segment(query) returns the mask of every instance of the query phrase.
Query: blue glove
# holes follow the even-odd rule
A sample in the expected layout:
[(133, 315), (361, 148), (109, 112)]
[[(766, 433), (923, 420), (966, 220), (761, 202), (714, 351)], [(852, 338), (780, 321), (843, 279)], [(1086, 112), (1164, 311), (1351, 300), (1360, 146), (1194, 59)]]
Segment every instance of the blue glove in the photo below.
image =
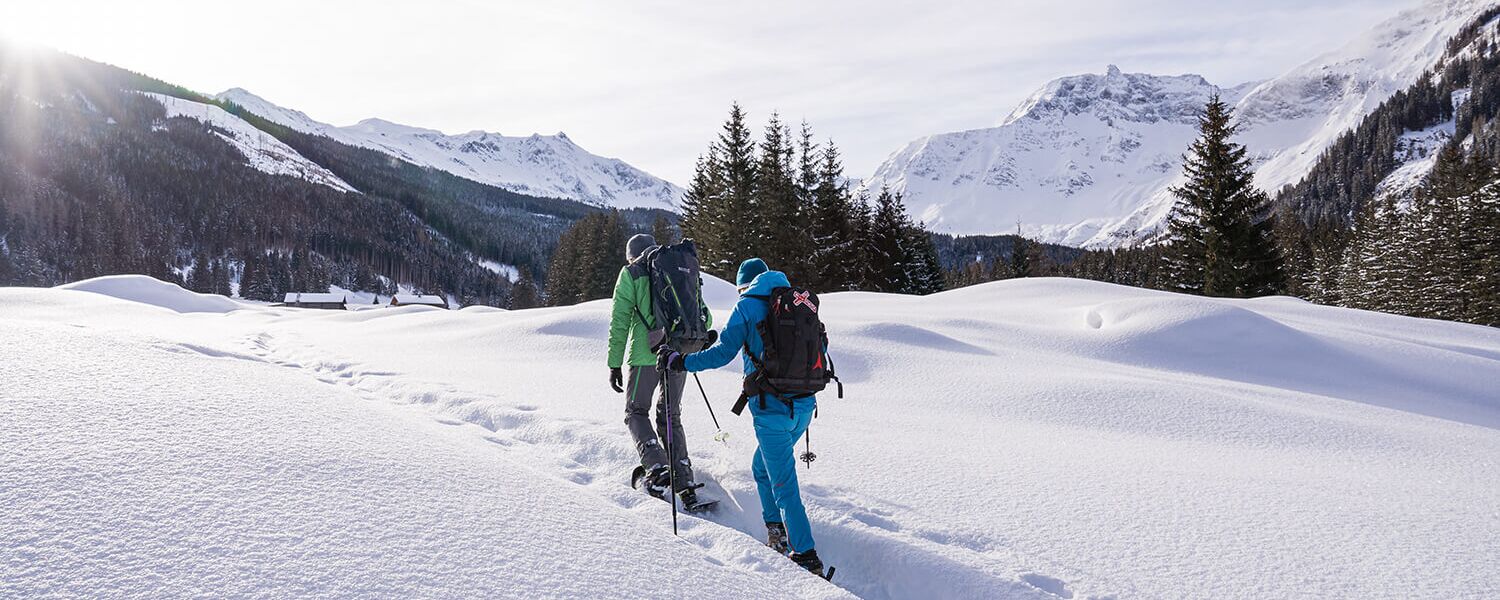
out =
[(684, 356), (680, 353), (666, 346), (662, 346), (658, 351), (658, 360), (657, 367), (659, 371), (686, 371), (684, 361)]

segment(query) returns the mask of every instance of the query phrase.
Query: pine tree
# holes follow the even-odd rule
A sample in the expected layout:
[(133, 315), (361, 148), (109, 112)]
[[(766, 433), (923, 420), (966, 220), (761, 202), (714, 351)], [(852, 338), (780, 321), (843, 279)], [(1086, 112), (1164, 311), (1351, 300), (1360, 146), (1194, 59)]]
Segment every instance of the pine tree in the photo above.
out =
[(1283, 287), (1279, 254), (1274, 237), (1274, 222), (1267, 213), (1268, 197), (1253, 186), (1253, 178), (1246, 148), (1229, 140), (1238, 129), (1232, 122), (1232, 109), (1215, 95), (1199, 118), (1200, 135), (1184, 158), (1187, 183), (1171, 190), (1177, 199), (1168, 221), (1166, 276), (1173, 290), (1217, 296), (1245, 296), (1275, 293)]
[(1399, 217), (1393, 203), (1368, 202), (1356, 218), (1354, 233), (1343, 253), (1338, 290), (1338, 295), (1344, 306), (1373, 310), (1385, 309), (1390, 299), (1386, 294), (1393, 271), (1389, 268), (1393, 248), (1383, 236), (1396, 227)]
[(1469, 321), (1478, 324), (1500, 327), (1500, 183), (1491, 183), (1472, 195), (1474, 215), (1473, 224), (1476, 237), (1481, 240), (1471, 251), (1478, 257), (1477, 272), (1471, 284), (1474, 291)]
[(850, 261), (845, 272), (845, 279), (848, 283), (849, 289), (874, 291), (879, 289), (881, 278), (881, 255), (876, 249), (876, 237), (874, 229), (874, 211), (865, 193), (861, 191), (858, 197), (853, 199), (850, 212), (851, 236)]
[(232, 296), (232, 290), (231, 284), (232, 276), (232, 265), (226, 260), (221, 258), (213, 261), (214, 267), (212, 271), (212, 286), (211, 293), (226, 296)]
[(549, 267), (546, 289), (546, 304), (550, 306), (568, 305), (610, 297), (620, 269), (625, 263), (624, 249), (627, 238), (623, 218), (618, 211), (589, 213), (561, 236)]
[(787, 274), (792, 281), (805, 282), (807, 274), (812, 272), (811, 241), (803, 220), (802, 200), (803, 193), (798, 183), (800, 176), (794, 163), (795, 151), (790, 141), (791, 133), (781, 122), (778, 114), (773, 112), (766, 126), (758, 157), (755, 195), (757, 211), (746, 227), (754, 226), (757, 243), (748, 254), (760, 256)]
[(1020, 235), (1020, 228), (1018, 224), (1016, 237), (1008, 261), (1008, 277), (1021, 278), (1031, 277), (1034, 260), (1032, 253), (1032, 241)]
[(906, 231), (906, 255), (907, 271), (905, 293), (924, 295), (940, 292), (945, 289), (944, 273), (930, 232), (920, 226), (912, 225)]
[(541, 304), (538, 290), (534, 279), (529, 269), (525, 267), (520, 267), (518, 279), (512, 289), (508, 305), (508, 309), (515, 310), (534, 308)]
[(711, 144), (707, 153), (697, 160), (694, 175), (684, 195), (679, 226), (684, 237), (693, 239), (699, 253), (701, 263), (706, 271), (718, 274), (724, 260), (727, 242), (724, 238), (726, 226), (723, 215), (725, 198), (722, 174), (724, 166), (719, 157), (718, 144)]
[(907, 269), (909, 256), (907, 231), (909, 226), (899, 195), (891, 193), (888, 188), (883, 188), (876, 200), (871, 226), (870, 255), (875, 271), (874, 291), (899, 292), (908, 289), (909, 282)]
[(717, 247), (708, 256), (709, 260), (701, 261), (709, 272), (722, 278), (732, 279), (739, 261), (745, 257), (758, 255), (761, 251), (761, 229), (767, 222), (758, 215), (758, 204), (756, 200), (757, 166), (755, 147), (741, 107), (735, 102), (717, 142), (720, 151), (721, 183)]
[(209, 263), (206, 258), (200, 254), (194, 256), (189, 271), (184, 278), (184, 287), (189, 290), (201, 293), (209, 293), (211, 289), (211, 276)]
[(855, 239), (856, 218), (844, 180), (843, 170), (838, 150), (831, 140), (823, 146), (820, 164), (809, 167), (805, 163), (803, 168), (816, 168), (817, 172), (812, 185), (810, 203), (812, 207), (809, 219), (813, 250), (812, 278), (808, 286), (829, 291), (856, 289), (860, 285), (859, 262)]
[(277, 301), (272, 271), (275, 258), (256, 251), (246, 252), (246, 256), (239, 291), (241, 297), (249, 300), (266, 301)]
[(658, 216), (654, 221), (652, 227), (652, 237), (656, 240), (657, 244), (664, 246), (675, 244), (679, 241), (677, 229), (663, 216)]

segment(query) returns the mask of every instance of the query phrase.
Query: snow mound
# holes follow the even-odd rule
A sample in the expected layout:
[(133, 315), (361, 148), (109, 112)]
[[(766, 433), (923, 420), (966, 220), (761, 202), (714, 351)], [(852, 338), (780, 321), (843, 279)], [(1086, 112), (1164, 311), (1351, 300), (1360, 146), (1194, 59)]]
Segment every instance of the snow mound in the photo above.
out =
[(248, 307), (222, 295), (201, 294), (184, 289), (175, 284), (165, 282), (143, 275), (113, 275), (95, 278), (58, 286), (61, 289), (90, 292), (120, 299), (159, 307), (180, 313), (226, 313)]

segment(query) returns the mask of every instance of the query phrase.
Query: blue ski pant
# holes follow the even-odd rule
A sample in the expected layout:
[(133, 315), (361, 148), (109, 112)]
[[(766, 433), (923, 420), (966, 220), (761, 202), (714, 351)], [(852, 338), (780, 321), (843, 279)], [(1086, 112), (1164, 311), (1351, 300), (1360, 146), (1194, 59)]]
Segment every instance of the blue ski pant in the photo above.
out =
[(764, 521), (784, 523), (792, 551), (805, 552), (814, 548), (814, 541), (806, 512), (801, 499), (796, 470), (795, 446), (806, 431), (813, 417), (813, 410), (800, 410), (802, 406), (794, 413), (778, 400), (771, 400), (766, 403), (766, 409), (760, 409), (756, 399), (751, 399), (750, 404), (758, 447), (753, 458), (752, 472), (757, 485)]

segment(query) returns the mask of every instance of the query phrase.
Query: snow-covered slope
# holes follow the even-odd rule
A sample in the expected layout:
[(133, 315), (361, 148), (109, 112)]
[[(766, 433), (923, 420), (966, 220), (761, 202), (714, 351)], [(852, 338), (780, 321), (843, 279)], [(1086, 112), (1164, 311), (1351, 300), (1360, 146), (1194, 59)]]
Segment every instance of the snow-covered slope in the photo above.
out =
[(150, 97), (162, 103), (166, 110), (167, 117), (187, 117), (206, 123), (214, 128), (214, 133), (235, 147), (253, 168), (271, 174), (292, 176), (344, 191), (352, 192), (356, 190), (324, 167), (306, 158), (295, 150), (271, 136), (219, 107), (155, 93), (145, 93)]
[[(1177, 116), (1171, 106), (1199, 98), (1214, 88), (1196, 77), (1190, 92), (1176, 97), (1160, 84), (1144, 89), (1162, 93), (1116, 93), (1122, 86), (1076, 84), (1121, 77), (1113, 67), (1104, 77), (1088, 75), (1054, 80), (1026, 101), (997, 128), (924, 137), (891, 157), (865, 184), (871, 191), (884, 184), (904, 192), (914, 212), (939, 231), (958, 233), (1001, 233), (1013, 231), (1017, 220), (1029, 225), (1027, 232), (1045, 241), (1092, 247), (1115, 247), (1147, 239), (1161, 227), (1174, 199), (1167, 189), (1180, 181), (1180, 158), (1191, 138), (1191, 106), (1183, 106), (1189, 118), (1141, 122), (1138, 116)], [(1397, 15), (1335, 50), (1263, 83), (1241, 85), (1223, 93), (1234, 102), (1242, 125), (1240, 141), (1248, 146), (1257, 166), (1257, 185), (1271, 192), (1300, 179), (1329, 145), (1392, 94), (1408, 86), (1442, 57), (1446, 41), (1494, 0), (1431, 0)], [(1131, 74), (1122, 78), (1145, 82), (1183, 80)]]
[[(605, 386), (603, 362), (608, 303), (523, 311), (384, 309), (345, 313), (252, 307), (220, 313), (181, 313), (76, 290), (0, 289), (0, 345), (27, 350), (0, 354), (0, 557), (0, 597), (237, 595), (316, 596), (1052, 598), (1486, 598), (1500, 596), (1500, 515), (1493, 504), (1500, 485), (1500, 330), (1312, 305), (1291, 299), (1215, 300), (1071, 280), (1010, 280), (921, 298), (867, 293), (828, 294), (822, 305), (848, 398), (822, 397), (812, 439), (820, 460), (799, 472), (822, 557), (840, 568), (832, 586), (805, 574), (761, 545), (758, 503), (748, 469), (755, 442), (748, 420), (727, 415), (738, 386), (737, 365), (702, 376), (730, 438), (721, 445), (696, 390), (684, 399), (692, 460), (723, 508), (706, 518), (684, 517), (682, 541), (672, 539), (667, 507), (626, 486), (634, 452), (619, 419), (622, 399)], [(718, 289), (711, 300), (720, 320), (729, 306)], [(179, 307), (189, 301), (154, 293), (150, 301)], [(111, 284), (95, 290), (149, 288)]]
[(340, 142), (383, 152), (414, 164), (446, 171), (465, 178), (528, 195), (573, 199), (601, 206), (624, 208), (639, 207), (672, 209), (682, 195), (682, 189), (617, 159), (595, 156), (575, 144), (565, 134), (512, 137), (481, 131), (454, 135), (370, 118), (350, 126), (338, 127), (315, 121), (302, 112), (282, 107), (237, 87), (215, 96), (243, 107), (256, 115), (305, 133), (326, 136)]
[(1093, 239), (1111, 218), (1129, 213), (1178, 176), (1182, 151), (1193, 138), (1197, 111), (1220, 89), (1196, 75), (1169, 77), (1124, 73), (1112, 65), (1105, 74), (1066, 77), (1051, 82), (1030, 96), (999, 127), (930, 136), (913, 142), (882, 164), (873, 176), (863, 182), (862, 187), (873, 194), (883, 185), (903, 193), (911, 213), (936, 231), (963, 234), (1012, 232), (1019, 221), (1027, 234), (1056, 244), (1083, 245)]

